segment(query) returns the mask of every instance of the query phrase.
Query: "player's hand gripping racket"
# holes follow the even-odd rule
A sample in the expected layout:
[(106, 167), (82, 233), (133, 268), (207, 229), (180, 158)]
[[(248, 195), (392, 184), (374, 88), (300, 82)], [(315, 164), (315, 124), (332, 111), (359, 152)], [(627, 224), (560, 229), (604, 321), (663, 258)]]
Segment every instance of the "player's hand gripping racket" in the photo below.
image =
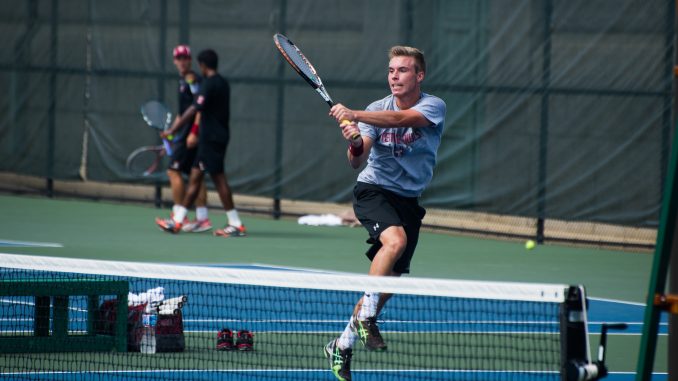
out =
[[(331, 107), (335, 105), (325, 88), (321, 80), (314, 67), (295, 44), (282, 34), (275, 34), (273, 38), (275, 45), (286, 60), (303, 79), (314, 88), (327, 103)], [(357, 133), (352, 136), (353, 141), (362, 137)], [(342, 120), (341, 123), (342, 126), (351, 122), (347, 120)]]
[[(163, 131), (167, 130), (171, 124), (171, 118), (172, 116), (167, 107), (163, 103), (153, 100), (145, 103), (141, 108), (141, 113), (145, 122), (151, 127)], [(163, 139), (163, 145), (168, 156), (172, 156), (172, 149), (169, 140), (173, 140), (171, 134), (168, 139)]]

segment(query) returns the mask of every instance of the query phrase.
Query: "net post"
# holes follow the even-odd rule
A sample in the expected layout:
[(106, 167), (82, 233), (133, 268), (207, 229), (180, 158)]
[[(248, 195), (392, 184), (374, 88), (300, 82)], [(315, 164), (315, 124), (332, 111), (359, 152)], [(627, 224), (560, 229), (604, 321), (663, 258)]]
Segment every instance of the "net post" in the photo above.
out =
[(586, 311), (585, 306), (588, 302), (583, 286), (570, 286), (567, 291), (565, 302), (560, 305), (560, 326), (561, 356), (561, 381), (576, 380), (580, 365), (589, 361), (588, 352), (588, 339), (585, 315)]
[[(662, 205), (652, 268), (647, 295), (643, 327), (636, 372), (636, 381), (647, 381), (651, 379), (655, 357), (661, 310), (655, 303), (655, 295), (664, 293), (667, 282), (670, 259), (678, 257), (678, 241), (675, 236), (678, 232), (678, 199), (675, 195), (677, 186), (676, 181), (676, 173), (678, 169), (678, 134), (674, 134), (671, 151), (664, 184)], [(675, 5), (671, 2), (671, 14), (675, 15)], [(677, 266), (675, 260), (672, 265)], [(675, 375), (671, 381), (675, 380)]]
[[(672, 115), (672, 111), (678, 107), (678, 103), (675, 103), (673, 90), (678, 80), (678, 66), (675, 66), (678, 61), (676, 46), (676, 16), (677, 18), (675, 1), (667, 1), (666, 24), (667, 22), (665, 45), (666, 58), (665, 56), (666, 69), (669, 73), (673, 72), (673, 81), (667, 81), (666, 86), (666, 93), (663, 117), (662, 140), (664, 144), (662, 151), (662, 180), (666, 178), (666, 165), (669, 161), (665, 156), (670, 153), (671, 121)], [(678, 358), (678, 313), (669, 315), (668, 358), (667, 357), (668, 366), (668, 373), (669, 381), (678, 381), (678, 362), (669, 360)], [(675, 240), (669, 260), (671, 264), (669, 268), (669, 279), (668, 292), (675, 295), (678, 294), (678, 251)]]

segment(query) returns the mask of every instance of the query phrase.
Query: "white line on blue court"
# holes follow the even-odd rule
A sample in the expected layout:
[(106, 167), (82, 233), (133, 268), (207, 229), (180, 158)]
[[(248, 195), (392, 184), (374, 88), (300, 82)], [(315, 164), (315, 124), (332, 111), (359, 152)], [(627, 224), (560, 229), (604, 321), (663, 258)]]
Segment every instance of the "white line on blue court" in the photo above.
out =
[(61, 248), (65, 246), (59, 243), (41, 242), (19, 241), (0, 239), (0, 247), (44, 247)]

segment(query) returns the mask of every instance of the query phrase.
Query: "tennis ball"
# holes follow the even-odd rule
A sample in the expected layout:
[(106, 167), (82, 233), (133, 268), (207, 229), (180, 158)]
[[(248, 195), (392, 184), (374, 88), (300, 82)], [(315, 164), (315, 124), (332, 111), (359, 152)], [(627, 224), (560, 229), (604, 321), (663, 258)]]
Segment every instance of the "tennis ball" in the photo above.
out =
[(527, 250), (531, 250), (535, 248), (536, 246), (536, 245), (535, 241), (531, 240), (527, 240), (525, 243), (525, 249)]

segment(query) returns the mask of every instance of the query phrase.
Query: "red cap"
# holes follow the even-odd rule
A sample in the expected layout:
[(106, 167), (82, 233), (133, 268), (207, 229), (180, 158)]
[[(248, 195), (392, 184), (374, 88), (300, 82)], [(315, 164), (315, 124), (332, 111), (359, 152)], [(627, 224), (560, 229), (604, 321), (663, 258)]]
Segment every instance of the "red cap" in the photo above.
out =
[(175, 58), (186, 57), (190, 58), (191, 57), (191, 53), (190, 48), (188, 45), (177, 45), (173, 50), (173, 57)]

